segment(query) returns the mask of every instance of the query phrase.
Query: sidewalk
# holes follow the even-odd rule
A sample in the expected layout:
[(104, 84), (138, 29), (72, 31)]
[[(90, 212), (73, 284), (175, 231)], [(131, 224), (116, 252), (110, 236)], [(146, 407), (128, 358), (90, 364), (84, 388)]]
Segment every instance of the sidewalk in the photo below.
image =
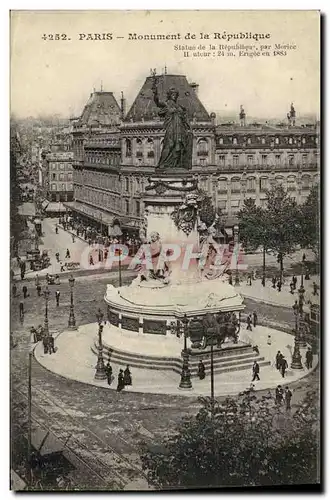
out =
[[(271, 305), (276, 306), (285, 307), (291, 309), (296, 299), (299, 300), (298, 290), (300, 286), (300, 278), (298, 278), (297, 287), (293, 295), (291, 294), (289, 284), (292, 278), (286, 278), (286, 283), (282, 287), (281, 292), (278, 292), (277, 288), (272, 287), (271, 281), (266, 281), (266, 286), (262, 287), (261, 280), (252, 280), (252, 284), (250, 287), (245, 281), (236, 288), (238, 292), (245, 297)], [(308, 281), (304, 280), (304, 287), (306, 291), (305, 298), (306, 304), (309, 299), (313, 303), (319, 303), (321, 297), (313, 295), (313, 284), (314, 280), (319, 286), (320, 280), (319, 275), (312, 275)]]
[[(36, 360), (46, 369), (59, 375), (76, 381), (110, 390), (115, 390), (117, 385), (117, 376), (119, 369), (124, 367), (112, 363), (113, 372), (115, 379), (110, 387), (106, 381), (95, 381), (94, 377), (97, 359), (90, 349), (97, 335), (97, 324), (82, 325), (77, 331), (66, 331), (58, 335), (54, 341), (58, 349), (56, 353), (51, 355), (44, 354), (42, 343), (36, 345), (34, 353)], [(300, 379), (309, 373), (305, 366), (300, 370), (295, 371), (289, 368), (284, 379), (274, 365), (276, 351), (281, 350), (290, 365), (294, 338), (290, 335), (281, 331), (259, 326), (250, 332), (243, 329), (241, 339), (258, 345), (261, 355), (272, 362), (269, 366), (261, 367), (260, 376), (261, 380), (254, 383), (256, 390), (273, 389), (279, 384), (287, 385)], [(132, 392), (177, 395), (197, 397), (202, 395), (207, 396), (210, 392), (210, 379), (200, 380), (196, 378), (192, 378), (193, 390), (183, 391), (178, 388), (180, 376), (172, 371), (132, 368), (133, 385), (124, 392)], [(243, 370), (215, 375), (215, 396), (234, 395), (249, 387), (252, 379), (252, 370)], [(271, 335), (272, 342), (271, 347), (267, 345), (268, 335)], [(305, 359), (305, 350), (301, 350), (302, 359), (303, 363)], [(318, 362), (317, 356), (314, 356), (314, 369)]]

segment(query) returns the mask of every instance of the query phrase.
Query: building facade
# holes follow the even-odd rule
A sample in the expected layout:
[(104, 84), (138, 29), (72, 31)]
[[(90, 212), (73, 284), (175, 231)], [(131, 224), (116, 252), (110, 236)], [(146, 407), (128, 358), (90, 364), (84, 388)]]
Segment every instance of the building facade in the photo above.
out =
[[(209, 193), (215, 206), (221, 209), (229, 229), (237, 222), (237, 213), (242, 207), (245, 198), (255, 198), (257, 205), (265, 205), (266, 190), (276, 183), (281, 183), (300, 204), (305, 201), (313, 184), (319, 183), (319, 132), (316, 124), (298, 124), (299, 120), (290, 121), (276, 125), (249, 123), (242, 106), (238, 114), (238, 123), (216, 124), (216, 114), (207, 112), (198, 97), (198, 84), (189, 84), (185, 76), (164, 74), (157, 77), (157, 85), (160, 99), (165, 101), (167, 91), (174, 86), (179, 92), (179, 103), (186, 108), (193, 132), (192, 171), (198, 179), (200, 187)], [(116, 220), (125, 231), (137, 234), (139, 229), (144, 209), (141, 196), (159, 160), (165, 131), (153, 98), (152, 86), (154, 81), (151, 75), (146, 80), (126, 115), (123, 96), (120, 107), (111, 92), (93, 92), (82, 114), (73, 127), (72, 140), (74, 155), (74, 202), (71, 206), (72, 210), (95, 226), (111, 233), (111, 227)]]
[(67, 202), (73, 200), (73, 152), (61, 152), (57, 151), (57, 152), (48, 153), (45, 158), (46, 166), (46, 183), (47, 199), (51, 202)]

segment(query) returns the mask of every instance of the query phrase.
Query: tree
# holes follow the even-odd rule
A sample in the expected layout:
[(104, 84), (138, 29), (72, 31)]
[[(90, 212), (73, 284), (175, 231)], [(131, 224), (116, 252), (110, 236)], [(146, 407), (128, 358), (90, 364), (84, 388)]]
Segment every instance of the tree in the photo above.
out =
[(274, 254), (278, 256), (278, 260), (280, 267), (281, 279), (283, 271), (283, 260), (284, 256), (293, 253), (296, 249), (297, 244), (299, 244), (300, 236), (299, 210), (296, 201), (288, 195), (284, 188), (280, 185), (276, 185), (266, 192), (267, 207), (265, 213), (268, 228), (267, 237), (267, 247), (272, 250)]
[(21, 149), (17, 129), (13, 123), (10, 130), (10, 198), (11, 202), (10, 207), (10, 220), (11, 242), (11, 252), (16, 255), (18, 248), (18, 243), (24, 228), (24, 222), (19, 213), (18, 208), (20, 201), (20, 189), (17, 177), (18, 163), (18, 159)]
[(319, 218), (320, 210), (319, 185), (313, 186), (305, 203), (300, 206), (299, 214), (300, 218), (300, 243), (303, 248), (311, 248), (317, 257), (319, 253), (320, 235), (320, 223)]
[(252, 387), (240, 394), (237, 399), (227, 398), (224, 402), (213, 407), (208, 397), (201, 400), (202, 406), (196, 416), (184, 419), (174, 432), (164, 440), (161, 447), (155, 450), (144, 446), (141, 456), (143, 468), (147, 473), (149, 481), (155, 486), (161, 489), (195, 488), (212, 487), (318, 483), (318, 463), (319, 453), (317, 447), (318, 418), (312, 415), (310, 405), (316, 406), (318, 398), (303, 404), (299, 415), (292, 417), (274, 405), (274, 400), (270, 393), (259, 399)]
[(263, 276), (262, 283), (265, 287), (265, 272), (266, 262), (265, 258), (269, 227), (267, 220), (266, 214), (264, 209), (256, 205), (255, 200), (251, 198), (244, 200), (244, 206), (238, 213), (240, 233), (240, 241), (242, 244), (244, 249), (255, 250), (262, 245), (263, 249)]

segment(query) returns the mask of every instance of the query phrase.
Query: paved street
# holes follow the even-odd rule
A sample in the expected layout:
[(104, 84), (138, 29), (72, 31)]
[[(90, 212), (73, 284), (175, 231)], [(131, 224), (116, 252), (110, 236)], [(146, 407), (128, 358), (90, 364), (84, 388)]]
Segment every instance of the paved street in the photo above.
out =
[[(196, 398), (146, 394), (137, 394), (119, 393), (85, 385), (64, 379), (42, 368), (37, 362), (33, 360), (33, 412), (34, 424), (50, 429), (63, 441), (70, 437), (68, 444), (70, 459), (78, 468), (70, 473), (73, 483), (88, 486), (98, 484), (101, 489), (107, 485), (113, 488), (122, 488), (138, 477), (143, 481), (143, 474), (136, 467), (139, 450), (139, 441), (144, 440), (151, 442), (161, 440), (161, 436), (185, 415), (196, 412), (198, 405)], [(23, 323), (19, 321), (18, 306), (20, 298), (12, 299), (12, 329), (14, 342), (18, 344), (12, 351), (11, 364), (13, 389), (12, 408), (13, 429), (17, 430), (18, 441), (21, 434), (18, 430), (26, 420), (27, 388), (27, 364), (30, 327), (42, 324), (44, 312), (44, 298), (37, 296), (35, 288), (31, 282), (30, 295), (25, 301), (26, 312)], [(83, 275), (76, 281), (74, 290), (76, 319), (78, 324), (87, 324), (95, 321), (95, 312), (99, 306), (103, 307), (103, 298), (106, 284), (111, 282), (116, 285), (118, 277), (115, 273), (95, 280)], [(49, 306), (49, 328), (54, 331), (61, 331), (67, 327), (70, 295), (67, 282), (62, 282), (60, 286), (49, 287), (51, 291)], [(283, 326), (294, 326), (291, 310), (272, 306), (246, 299), (247, 311), (256, 311), (260, 319), (274, 322)], [(294, 392), (293, 404), (297, 405), (307, 390), (317, 385), (318, 375), (314, 373), (307, 378), (293, 384)], [(56, 307), (55, 292), (58, 287), (61, 294), (60, 306)], [(124, 273), (124, 282), (132, 279)], [(17, 450), (22, 446), (18, 442)]]

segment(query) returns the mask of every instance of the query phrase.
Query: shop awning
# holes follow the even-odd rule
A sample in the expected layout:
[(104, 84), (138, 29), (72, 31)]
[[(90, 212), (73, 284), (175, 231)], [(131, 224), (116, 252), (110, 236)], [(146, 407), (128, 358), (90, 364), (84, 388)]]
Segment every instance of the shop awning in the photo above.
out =
[(54, 212), (61, 213), (66, 212), (67, 209), (66, 208), (61, 202), (50, 202), (47, 207), (46, 210), (46, 212)]
[(45, 210), (50, 202), (48, 200), (44, 200), (41, 205), (43, 210)]
[(228, 237), (233, 237), (233, 229), (231, 228), (225, 228), (225, 233), (226, 233)]
[(19, 209), (18, 210), (20, 215), (28, 217), (35, 216), (36, 214), (35, 204), (31, 202), (26, 202), (17, 208)]
[[(75, 211), (98, 222), (108, 226), (110, 225), (112, 226), (115, 220), (119, 218), (104, 211), (93, 207), (88, 206), (83, 203), (76, 201), (70, 203), (70, 210), (74, 212)], [(68, 203), (65, 204), (68, 206)]]

